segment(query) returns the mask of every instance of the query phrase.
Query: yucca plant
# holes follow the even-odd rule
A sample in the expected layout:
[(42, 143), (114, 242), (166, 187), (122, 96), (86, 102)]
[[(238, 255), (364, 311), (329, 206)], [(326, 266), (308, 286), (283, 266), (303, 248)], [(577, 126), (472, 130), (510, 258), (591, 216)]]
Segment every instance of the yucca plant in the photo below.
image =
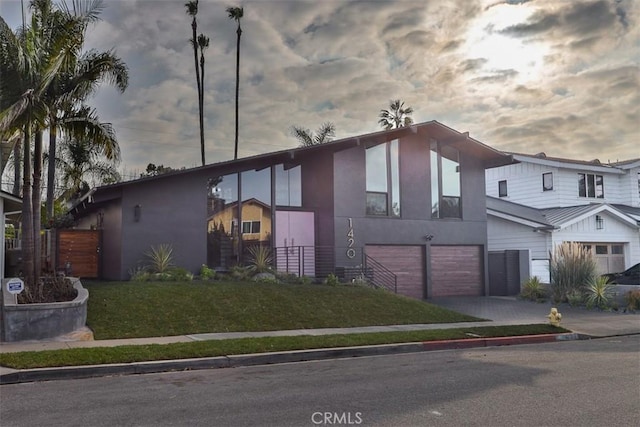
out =
[(151, 272), (156, 273), (166, 273), (169, 268), (173, 267), (173, 247), (169, 244), (161, 244), (157, 246), (151, 246), (150, 251), (146, 253), (146, 255), (150, 261), (149, 268)]
[(551, 285), (552, 295), (554, 302), (566, 302), (568, 298), (568, 294), (577, 291), (582, 291), (586, 285), (592, 282), (596, 276), (596, 263), (590, 251), (581, 244), (576, 242), (565, 242), (555, 247), (553, 253), (550, 253), (550, 265)]
[(253, 246), (248, 249), (250, 256), (249, 263), (249, 267), (252, 273), (259, 273), (266, 272), (270, 271), (273, 260), (270, 247), (264, 246)]
[(613, 297), (614, 285), (610, 283), (607, 277), (600, 276), (592, 279), (585, 289), (586, 299), (585, 297), (587, 308), (597, 307), (603, 309), (608, 307)]
[(523, 285), (520, 295), (521, 298), (534, 301), (538, 301), (543, 300), (546, 296), (546, 291), (544, 286), (536, 275), (528, 279)]

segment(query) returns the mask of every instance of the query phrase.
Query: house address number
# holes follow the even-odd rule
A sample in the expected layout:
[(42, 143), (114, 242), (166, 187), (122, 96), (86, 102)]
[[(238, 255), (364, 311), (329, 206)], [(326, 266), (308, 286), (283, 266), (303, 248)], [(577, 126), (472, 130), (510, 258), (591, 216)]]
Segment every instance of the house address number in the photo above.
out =
[(355, 258), (356, 254), (356, 252), (354, 248), (353, 247), (355, 243), (354, 235), (353, 224), (352, 218), (348, 218), (347, 246), (346, 255), (346, 256), (351, 259)]

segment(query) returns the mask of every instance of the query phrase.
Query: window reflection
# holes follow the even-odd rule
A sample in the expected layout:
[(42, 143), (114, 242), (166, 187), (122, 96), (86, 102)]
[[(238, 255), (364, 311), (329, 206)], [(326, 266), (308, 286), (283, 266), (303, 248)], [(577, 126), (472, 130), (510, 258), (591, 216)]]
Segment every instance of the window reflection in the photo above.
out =
[(431, 177), (432, 199), (432, 218), (461, 218), (461, 187), (460, 170), (459, 151), (451, 146), (441, 145), (435, 141), (431, 141)]
[(301, 193), (301, 167), (299, 166), (289, 169), (285, 169), (284, 165), (280, 164), (275, 166), (276, 184), (276, 205), (281, 206), (291, 206), (298, 207), (302, 206)]
[(399, 143), (397, 139), (390, 142), (372, 147), (366, 150), (366, 211), (367, 215), (385, 216), (400, 216), (399, 151)]

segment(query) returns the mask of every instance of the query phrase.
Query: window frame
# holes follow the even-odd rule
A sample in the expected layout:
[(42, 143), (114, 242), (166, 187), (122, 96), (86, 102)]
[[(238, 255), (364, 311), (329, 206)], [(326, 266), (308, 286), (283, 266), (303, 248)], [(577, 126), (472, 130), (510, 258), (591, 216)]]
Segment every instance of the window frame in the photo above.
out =
[[(543, 192), (548, 191), (553, 191), (554, 186), (553, 179), (553, 172), (546, 172), (542, 174), (542, 188)], [(545, 178), (549, 176), (550, 182), (550, 187), (549, 185), (545, 185)]]
[[(244, 221), (243, 219), (242, 224), (242, 234), (260, 234), (261, 232), (261, 221), (251, 220)], [(245, 232), (245, 224), (249, 224), (249, 231)], [(257, 223), (257, 230), (256, 232), (255, 227)]]
[[(461, 154), (460, 150), (449, 145), (443, 145), (439, 140), (431, 139), (429, 152), (430, 160), (431, 195), (431, 219), (446, 220), (463, 220), (462, 184), (462, 167)], [(454, 195), (444, 194), (444, 172), (442, 151), (444, 147), (455, 151), (457, 159), (456, 164), (456, 174), (458, 180), (457, 187), (460, 195)], [(446, 199), (458, 201), (455, 207), (457, 215), (454, 216), (450, 215), (443, 216), (443, 212), (447, 212), (451, 211), (444, 208), (445, 204), (441, 203)], [(437, 179), (437, 210), (434, 209), (434, 179)], [(434, 166), (436, 172), (434, 177)]]
[(498, 196), (501, 197), (508, 197), (508, 187), (507, 180), (501, 180), (499, 181), (498, 182)]
[(578, 197), (593, 199), (604, 199), (605, 192), (604, 185), (604, 175), (592, 173), (578, 173)]

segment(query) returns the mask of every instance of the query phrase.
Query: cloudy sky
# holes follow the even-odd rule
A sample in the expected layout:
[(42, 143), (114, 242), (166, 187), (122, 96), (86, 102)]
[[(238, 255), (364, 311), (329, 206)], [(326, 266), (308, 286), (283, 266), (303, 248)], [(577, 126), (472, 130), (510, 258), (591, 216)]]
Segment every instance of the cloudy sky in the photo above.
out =
[[(210, 163), (232, 159), (234, 142), (236, 25), (226, 14), (225, 7), (243, 5), (240, 84), (240, 157), (298, 146), (289, 131), (292, 124), (314, 129), (327, 120), (336, 124), (338, 138), (380, 130), (376, 117), (391, 99), (401, 99), (415, 110), (414, 122), (437, 120), (498, 149), (532, 154), (543, 151), (552, 156), (604, 161), (640, 157), (640, 24), (640, 2), (632, 0), (351, 0), (266, 0), (238, 1), (200, 0), (199, 30), (210, 38), (210, 48), (206, 51), (205, 112), (206, 162)], [(115, 51), (130, 67), (130, 86), (124, 95), (107, 86), (90, 102), (98, 108), (101, 119), (114, 124), (123, 154), (122, 168), (129, 172), (142, 171), (149, 162), (174, 167), (190, 167), (200, 165), (197, 96), (191, 38), (191, 19), (185, 14), (184, 0), (106, 0), (103, 21), (90, 29), (87, 47)], [(1, 0), (0, 14), (14, 29), (21, 23), (19, 0)]]

